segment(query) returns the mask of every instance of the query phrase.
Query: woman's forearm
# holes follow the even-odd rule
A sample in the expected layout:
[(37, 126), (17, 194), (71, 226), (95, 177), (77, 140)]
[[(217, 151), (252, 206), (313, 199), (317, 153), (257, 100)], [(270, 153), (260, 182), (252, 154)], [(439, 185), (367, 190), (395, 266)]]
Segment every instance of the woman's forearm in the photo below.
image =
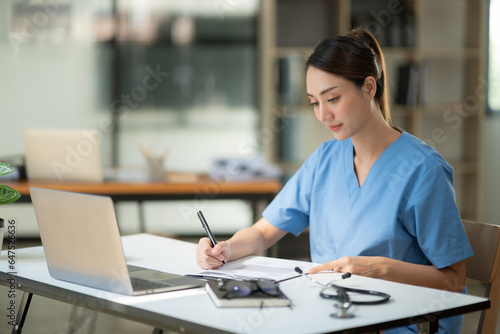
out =
[(287, 233), (278, 229), (262, 218), (252, 226), (241, 230), (235, 233), (230, 239), (226, 241), (229, 245), (231, 251), (229, 261), (235, 260), (245, 256), (257, 254), (267, 249), (284, 236)]
[(465, 262), (461, 261), (445, 268), (439, 269), (431, 265), (419, 265), (385, 258), (383, 262), (385, 262), (385, 270), (383, 270), (380, 278), (392, 281), (409, 284), (433, 288), (457, 292), (461, 292), (465, 286)]
[(419, 265), (383, 257), (362, 256), (356, 257), (345, 256), (336, 260), (324, 263), (308, 270), (312, 274), (326, 270), (331, 270), (345, 273), (349, 272), (356, 275), (383, 279), (396, 282), (458, 292), (462, 291), (465, 285), (465, 262), (461, 261), (444, 268), (438, 269), (432, 265)]

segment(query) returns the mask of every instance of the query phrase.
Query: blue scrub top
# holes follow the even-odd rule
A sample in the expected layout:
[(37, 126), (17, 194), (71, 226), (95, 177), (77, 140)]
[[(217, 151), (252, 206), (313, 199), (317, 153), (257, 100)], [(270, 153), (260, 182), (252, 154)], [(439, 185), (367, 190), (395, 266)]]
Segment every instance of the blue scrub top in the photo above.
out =
[(324, 143), (313, 153), (263, 212), (263, 217), (277, 228), (298, 235), (309, 226), (312, 262), (323, 263), (345, 256), (381, 256), (416, 264), (427, 265), (431, 264), (440, 269), (470, 257), (473, 253), (462, 224), (455, 200), (453, 185), (453, 169), (434, 149), (407, 132), (403, 132), (379, 157), (373, 165), (361, 188), (354, 170), (353, 146), (350, 138), (343, 141), (332, 140)]

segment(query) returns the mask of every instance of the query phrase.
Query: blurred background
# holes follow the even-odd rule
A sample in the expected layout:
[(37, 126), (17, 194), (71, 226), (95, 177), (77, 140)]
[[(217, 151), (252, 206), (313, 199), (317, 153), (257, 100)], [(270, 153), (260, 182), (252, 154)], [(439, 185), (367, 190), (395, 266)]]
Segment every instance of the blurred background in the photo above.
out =
[[(212, 159), (220, 157), (251, 157), (261, 151), (256, 139), (260, 121), (258, 89), (259, 71), (258, 25), (259, 5), (258, 1), (246, 1), (221, 12), (209, 1), (63, 1), (2, 1), (0, 5), (0, 81), (2, 122), (6, 132), (1, 133), (0, 158), (24, 154), (23, 130), (27, 128), (96, 128), (102, 136), (103, 165), (124, 168), (146, 168), (139, 146), (151, 147), (157, 153), (167, 148), (169, 152), (165, 165), (168, 171), (207, 173)], [(161, 233), (189, 233), (190, 225), (182, 216), (180, 203), (147, 203), (145, 210), (150, 231)], [(213, 224), (216, 231), (229, 233), (250, 223), (250, 210), (247, 203), (215, 201), (207, 211), (223, 207), (225, 213)], [(18, 217), (20, 235), (36, 236), (37, 230), (29, 203), (2, 207), (2, 216)], [(132, 233), (137, 226), (137, 206), (132, 202), (117, 207), (122, 233)], [(202, 233), (198, 224), (193, 227), (195, 232)], [(192, 207), (191, 200), (183, 203)]]
[[(209, 173), (214, 158), (250, 159), (259, 156), (280, 169), (283, 183), (294, 173), (309, 154), (332, 135), (318, 123), (306, 99), (303, 67), (305, 60), (319, 41), (328, 36), (345, 34), (354, 27), (362, 26), (370, 30), (380, 42), (386, 57), (391, 95), (394, 124), (417, 136), (436, 148), (454, 166), (457, 203), (463, 217), (500, 225), (500, 51), (500, 0), (182, 0), (1, 0), (0, 5), (0, 136), (0, 160), (23, 158), (25, 152), (23, 131), (28, 128), (94, 128), (102, 134), (102, 160), (105, 167), (146, 168), (140, 146), (150, 147), (155, 151), (170, 150), (165, 165), (167, 171), (183, 173)], [(248, 203), (236, 200), (218, 201), (202, 204), (193, 201), (145, 202), (146, 232), (174, 236), (198, 236), (203, 231), (186, 217), (186, 212), (201, 204), (216, 235), (228, 235), (252, 223), (252, 209)], [(0, 216), (18, 220), (17, 237), (35, 240), (39, 237), (31, 204), (18, 203), (1, 207)], [(119, 203), (116, 208), (122, 234), (138, 233), (138, 204)], [(306, 235), (300, 243), (307, 252)]]
[[(499, 215), (497, 202), (500, 192), (499, 164), (500, 110), (498, 47), (497, 1), (467, 0), (452, 1), (410, 0), (336, 0), (316, 1), (280, 0), (259, 1), (191, 0), (182, 1), (138, 0), (24, 0), (8, 0), (0, 2), (0, 107), (3, 127), (0, 143), (0, 158), (24, 157), (23, 131), (28, 128), (95, 128), (102, 136), (102, 159), (105, 167), (146, 168), (139, 147), (146, 146), (158, 152), (167, 148), (166, 170), (180, 172), (209, 173), (213, 159), (264, 157), (266, 161), (280, 167), (284, 182), (320, 143), (333, 137), (316, 120), (305, 98), (303, 63), (319, 40), (327, 36), (344, 34), (354, 27), (362, 26), (372, 31), (382, 46), (386, 57), (393, 108), (394, 124), (424, 140), (436, 148), (454, 166), (457, 201), (463, 217), (497, 223)], [(153, 233), (190, 233), (190, 226), (182, 226), (178, 203), (146, 203), (147, 224)], [(227, 213), (216, 220), (214, 228), (229, 233), (251, 223), (250, 210), (245, 202), (214, 203), (209, 207), (223, 206)], [(2, 207), (2, 216), (17, 217), (21, 222), (19, 234), (37, 235), (29, 203)], [(124, 232), (134, 232), (137, 207), (132, 203), (121, 203), (117, 209)], [(178, 223), (165, 227), (166, 216)]]

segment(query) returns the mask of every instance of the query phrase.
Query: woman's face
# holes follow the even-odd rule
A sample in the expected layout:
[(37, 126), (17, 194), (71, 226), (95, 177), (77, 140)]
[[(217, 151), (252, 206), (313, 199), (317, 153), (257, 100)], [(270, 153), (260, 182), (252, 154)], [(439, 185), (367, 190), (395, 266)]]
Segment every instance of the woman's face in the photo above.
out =
[(372, 88), (367, 83), (360, 89), (354, 85), (354, 83), (343, 78), (310, 66), (307, 71), (306, 76), (307, 94), (313, 107), (316, 118), (329, 129), (337, 140), (344, 140), (358, 134), (365, 126), (373, 113), (372, 108), (373, 99), (370, 93)]

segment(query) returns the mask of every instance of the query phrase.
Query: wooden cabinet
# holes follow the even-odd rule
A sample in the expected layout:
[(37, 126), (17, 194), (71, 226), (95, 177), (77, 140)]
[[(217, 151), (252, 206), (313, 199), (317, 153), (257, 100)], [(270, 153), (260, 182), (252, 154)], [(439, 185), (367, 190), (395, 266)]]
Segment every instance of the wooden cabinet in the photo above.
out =
[(316, 120), (305, 94), (304, 63), (316, 44), (326, 36), (343, 35), (354, 27), (362, 26), (370, 30), (378, 39), (385, 55), (392, 103), (393, 124), (402, 128), (430, 144), (454, 167), (456, 199), (463, 218), (480, 220), (482, 197), (482, 132), (486, 93), (485, 61), (486, 15), (486, 0), (307, 0), (265, 0), (261, 2), (260, 33), (260, 104), (262, 119), (258, 138), (266, 158), (281, 165), (286, 175), (293, 174), (309, 154), (324, 141), (334, 137)]

